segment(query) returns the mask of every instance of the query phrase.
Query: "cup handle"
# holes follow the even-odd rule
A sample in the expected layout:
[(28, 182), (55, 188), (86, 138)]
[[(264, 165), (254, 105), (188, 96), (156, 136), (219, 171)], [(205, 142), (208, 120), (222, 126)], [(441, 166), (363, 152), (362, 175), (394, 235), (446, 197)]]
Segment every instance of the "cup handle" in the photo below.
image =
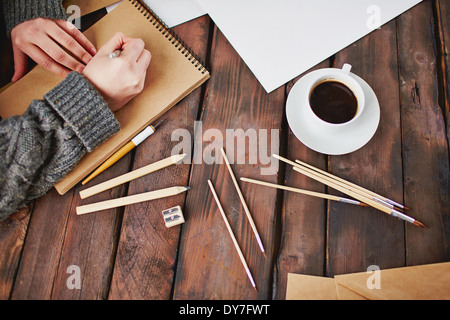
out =
[(349, 74), (352, 68), (353, 67), (349, 64), (345, 63), (342, 68), (342, 69), (345, 74)]

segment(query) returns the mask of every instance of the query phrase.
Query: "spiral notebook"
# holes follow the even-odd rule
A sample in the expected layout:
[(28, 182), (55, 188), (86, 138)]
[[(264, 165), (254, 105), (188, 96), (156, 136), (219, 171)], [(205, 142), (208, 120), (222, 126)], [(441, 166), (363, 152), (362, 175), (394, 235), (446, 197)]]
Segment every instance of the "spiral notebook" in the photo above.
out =
[[(122, 32), (128, 36), (143, 39), (147, 48), (152, 52), (152, 61), (148, 71), (144, 91), (116, 113), (116, 117), (122, 126), (120, 132), (112, 137), (94, 151), (86, 155), (72, 171), (54, 187), (60, 194), (64, 194), (147, 126), (158, 118), (209, 78), (209, 72), (191, 50), (140, 0), (126, 0), (113, 10), (84, 33), (93, 43), (98, 48), (108, 41), (116, 32)], [(23, 114), (33, 99), (42, 99), (43, 95), (60, 82), (60, 78), (38, 66), (23, 78), (0, 94), (0, 116), (5, 119), (11, 116)]]

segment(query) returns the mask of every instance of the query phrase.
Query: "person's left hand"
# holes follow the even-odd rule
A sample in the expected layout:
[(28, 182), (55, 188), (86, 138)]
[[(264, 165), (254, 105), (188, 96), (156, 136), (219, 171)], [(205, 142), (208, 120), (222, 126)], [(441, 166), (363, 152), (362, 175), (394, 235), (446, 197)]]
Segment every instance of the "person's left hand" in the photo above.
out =
[(28, 66), (27, 56), (46, 69), (59, 75), (64, 77), (71, 71), (82, 72), (85, 66), (92, 58), (96, 54), (96, 50), (93, 44), (74, 26), (70, 22), (63, 20), (55, 20), (43, 18), (37, 18), (19, 24), (12, 29), (11, 36), (14, 58), (14, 64), (15, 72), (12, 79), (13, 82), (17, 81), (27, 72)]

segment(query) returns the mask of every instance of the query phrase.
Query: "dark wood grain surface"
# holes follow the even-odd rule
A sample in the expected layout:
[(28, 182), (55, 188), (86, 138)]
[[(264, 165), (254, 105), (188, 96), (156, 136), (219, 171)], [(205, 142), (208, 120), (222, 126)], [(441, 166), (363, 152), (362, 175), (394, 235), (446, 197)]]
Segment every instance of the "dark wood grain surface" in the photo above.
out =
[[(268, 95), (221, 32), (208, 17), (204, 16), (176, 27), (175, 31), (206, 63), (211, 73), (210, 79), (162, 117), (167, 121), (153, 136), (97, 178), (93, 185), (167, 157), (180, 142), (177, 132), (188, 133), (189, 159), (183, 164), (148, 175), (83, 201), (78, 194), (84, 187), (79, 185), (62, 197), (53, 190), (0, 225), (0, 299), (147, 300), (285, 299), (288, 272), (331, 277), (338, 274), (366, 271), (371, 264), (383, 269), (450, 261), (449, 87), (450, 3), (444, 0), (426, 0), (308, 71), (351, 63), (353, 72), (363, 78), (373, 89), (380, 103), (381, 121), (376, 134), (363, 148), (343, 156), (327, 156), (308, 149), (291, 133), (285, 117), (286, 97), (301, 75)], [(260, 162), (252, 163), (252, 149), (246, 145), (243, 164), (236, 159), (237, 143), (248, 143), (254, 131), (260, 139), (261, 128), (280, 155), (292, 160), (299, 159), (400, 202), (411, 208), (410, 214), (428, 226), (426, 230), (402, 222), (376, 210), (328, 201), (242, 182), (238, 178), (247, 177), (332, 194), (341, 194), (294, 171), (290, 166), (280, 163), (275, 174), (261, 176), (261, 170), (269, 166)], [(187, 184), (193, 189), (178, 196), (82, 216), (76, 216), (75, 206), (168, 187)], [(210, 152), (218, 141), (218, 134), (222, 135), (226, 152), (234, 156), (231, 164), (267, 252), (261, 253), (228, 171), (219, 153), (211, 154), (210, 164), (201, 156)], [(207, 184), (208, 179), (212, 181), (255, 280), (258, 292), (252, 288)], [(1, 85), (8, 83), (13, 71), (13, 61), (9, 41), (2, 28)], [(165, 227), (161, 211), (177, 205), (182, 207), (187, 222), (170, 229)], [(82, 282), (80, 290), (67, 287), (71, 266), (79, 266)], [(104, 12), (91, 15), (90, 20), (100, 19)], [(236, 135), (227, 137), (227, 129)], [(194, 162), (199, 154), (202, 163)], [(266, 158), (273, 151), (268, 147)]]

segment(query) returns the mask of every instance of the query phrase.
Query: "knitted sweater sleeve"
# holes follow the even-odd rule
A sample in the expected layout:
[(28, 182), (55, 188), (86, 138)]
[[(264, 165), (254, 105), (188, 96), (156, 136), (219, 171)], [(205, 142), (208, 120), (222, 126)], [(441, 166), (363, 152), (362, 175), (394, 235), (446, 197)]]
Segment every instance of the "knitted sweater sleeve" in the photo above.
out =
[(22, 22), (40, 17), (54, 19), (62, 19), (67, 20), (67, 14), (62, 5), (62, 0), (48, 0), (44, 1), (40, 0), (2, 0), (3, 10), (7, 34), (9, 35), (12, 29), (17, 25)]
[(105, 101), (88, 80), (76, 72), (71, 72), (62, 82), (44, 96), (44, 100), (36, 100), (32, 102), (24, 115), (13, 117), (0, 121), (0, 153), (2, 157), (0, 161), (0, 221), (16, 212), (33, 200), (45, 194), (76, 165), (85, 153), (91, 151), (121, 128)]

